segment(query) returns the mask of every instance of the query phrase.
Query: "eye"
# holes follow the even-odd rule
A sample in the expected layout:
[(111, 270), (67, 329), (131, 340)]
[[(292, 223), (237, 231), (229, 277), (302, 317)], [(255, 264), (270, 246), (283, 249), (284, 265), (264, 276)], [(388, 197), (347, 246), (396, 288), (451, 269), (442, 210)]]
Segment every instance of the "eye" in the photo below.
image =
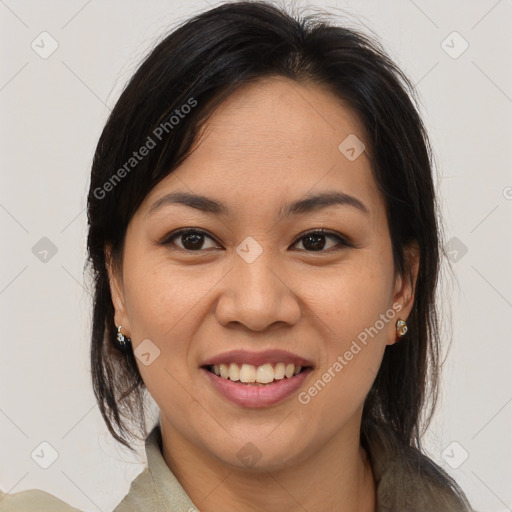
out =
[[(303, 234), (293, 245), (302, 243), (303, 249), (309, 252), (328, 252), (352, 245), (343, 237), (323, 229), (318, 229)], [(208, 248), (204, 246), (206, 238), (216, 243), (212, 237), (202, 230), (189, 228), (184, 228), (172, 233), (163, 240), (160, 244), (165, 246), (170, 244), (176, 246), (180, 249), (190, 252), (198, 252)], [(337, 242), (325, 250), (326, 246), (325, 239), (329, 238)], [(209, 248), (218, 248), (218, 245)], [(176, 238), (179, 243), (175, 242)]]
[[(177, 245), (181, 249), (188, 251), (199, 251), (204, 249), (203, 245), (206, 237), (207, 238), (214, 241), (207, 233), (201, 230), (187, 228), (176, 231), (162, 241), (160, 245), (170, 245), (168, 244)], [(181, 242), (182, 246), (178, 245), (173, 241), (177, 238)]]
[[(309, 252), (331, 252), (331, 250), (338, 250), (343, 247), (349, 247), (350, 245), (345, 238), (337, 234), (321, 229), (320, 230), (316, 230), (303, 234), (295, 244), (302, 243), (304, 249), (300, 250), (306, 250)], [(325, 250), (324, 251), (326, 245), (325, 240), (326, 238), (330, 238), (338, 242)]]

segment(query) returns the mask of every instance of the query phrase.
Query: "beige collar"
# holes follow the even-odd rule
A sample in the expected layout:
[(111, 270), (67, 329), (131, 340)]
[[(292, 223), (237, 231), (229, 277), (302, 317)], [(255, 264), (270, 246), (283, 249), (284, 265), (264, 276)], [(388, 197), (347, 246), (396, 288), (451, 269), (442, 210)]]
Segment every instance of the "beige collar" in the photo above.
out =
[[(430, 510), (438, 512), (471, 512), (471, 508), (465, 508), (453, 493), (442, 491), (438, 484), (439, 470), (429, 459), (413, 448), (396, 449), (397, 443), (391, 442), (392, 438), (384, 429), (374, 429), (368, 439), (368, 449), (377, 488), (377, 512), (422, 511)], [(157, 423), (146, 439), (145, 445), (148, 467), (132, 481), (129, 492), (113, 512), (131, 512), (135, 510), (142, 510), (164, 512), (197, 512), (198, 510), (167, 465), (162, 454), (162, 441), (160, 427)]]

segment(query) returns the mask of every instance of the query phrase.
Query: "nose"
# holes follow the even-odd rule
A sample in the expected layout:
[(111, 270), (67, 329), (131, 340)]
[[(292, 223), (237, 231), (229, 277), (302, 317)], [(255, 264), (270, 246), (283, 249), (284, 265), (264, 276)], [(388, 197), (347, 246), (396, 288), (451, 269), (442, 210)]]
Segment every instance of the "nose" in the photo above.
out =
[(271, 251), (264, 251), (255, 261), (249, 262), (237, 254), (234, 258), (234, 263), (233, 267), (223, 280), (222, 292), (216, 306), (216, 317), (223, 326), (227, 327), (231, 324), (241, 324), (253, 331), (265, 331), (275, 324), (286, 324), (290, 327), (299, 321), (301, 314), (301, 309), (299, 299), (292, 290), (293, 281), (274, 260)]

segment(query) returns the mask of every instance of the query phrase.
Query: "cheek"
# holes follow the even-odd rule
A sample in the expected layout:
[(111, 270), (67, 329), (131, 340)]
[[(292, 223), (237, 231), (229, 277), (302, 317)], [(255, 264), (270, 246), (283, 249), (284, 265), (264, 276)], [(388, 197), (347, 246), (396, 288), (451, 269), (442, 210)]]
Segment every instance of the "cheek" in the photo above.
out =
[[(203, 433), (211, 431), (213, 419), (217, 418), (218, 411), (209, 411), (208, 404), (204, 404), (191, 376), (191, 355), (197, 331), (203, 323), (208, 312), (207, 304), (208, 296), (223, 273), (207, 272), (201, 266), (178, 269), (167, 261), (153, 260), (152, 265), (134, 266), (126, 285), (126, 294), (130, 301), (127, 308), (134, 339), (132, 343), (136, 356), (142, 340), (150, 339), (149, 352), (154, 351), (159, 354), (147, 365), (142, 363), (143, 358), (136, 357), (137, 366), (148, 391), (166, 420), (181, 432), (187, 432), (187, 436), (194, 437), (196, 443), (202, 443)], [(217, 442), (221, 446), (230, 443), (228, 439)]]
[[(328, 275), (307, 276), (304, 288), (304, 293), (309, 295), (310, 304), (317, 316), (322, 319), (329, 328), (327, 332), (331, 340), (330, 348), (340, 349), (366, 329), (372, 326), (391, 306), (393, 294), (393, 267), (391, 255), (380, 252), (361, 251), (350, 260), (346, 261), (333, 272)], [(386, 329), (380, 329), (379, 332), (384, 338)]]
[(396, 320), (392, 305), (393, 287), (391, 259), (375, 258), (368, 256), (355, 263), (347, 264), (321, 286), (311, 298), (310, 304), (315, 316), (322, 320), (318, 323), (324, 334), (324, 353), (322, 359), (320, 378), (313, 387), (308, 390), (308, 397), (318, 397), (317, 408), (344, 407), (353, 412), (363, 401), (375, 378), (381, 363), (387, 340), (387, 333), (392, 323)]
[(200, 272), (198, 267), (196, 272), (175, 267), (160, 258), (156, 259), (150, 255), (134, 256), (134, 265), (127, 266), (126, 279), (126, 298), (127, 310), (135, 339), (154, 336), (155, 341), (168, 345), (171, 340), (176, 340), (176, 334), (183, 325), (187, 323), (188, 316), (201, 299), (213, 285), (214, 281), (204, 270)]
[(175, 268), (167, 262), (153, 257), (152, 262), (146, 254), (133, 255), (131, 267), (127, 261), (125, 285), (127, 313), (130, 321), (133, 348), (136, 356), (142, 351), (157, 354), (148, 365), (143, 364), (144, 358), (136, 358), (140, 372), (149, 391), (170, 390), (169, 383), (173, 384), (172, 388), (176, 388), (176, 380), (182, 382), (187, 379), (188, 357), (195, 331), (201, 324), (205, 313), (200, 305), (219, 278), (197, 267), (184, 270)]

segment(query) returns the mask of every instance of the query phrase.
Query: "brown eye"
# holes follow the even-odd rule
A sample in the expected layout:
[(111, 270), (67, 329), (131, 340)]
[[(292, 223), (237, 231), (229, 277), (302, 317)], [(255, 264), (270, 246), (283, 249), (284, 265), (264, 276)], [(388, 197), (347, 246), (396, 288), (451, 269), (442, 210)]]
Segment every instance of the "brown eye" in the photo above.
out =
[(193, 229), (184, 229), (173, 233), (162, 242), (162, 245), (168, 245), (170, 244), (175, 245), (180, 249), (187, 251), (199, 251), (205, 249), (204, 245), (206, 239), (214, 241), (209, 235), (202, 231)]
[[(305, 250), (309, 252), (328, 252), (332, 249), (337, 247), (340, 248), (349, 246), (345, 239), (338, 235), (333, 233), (322, 230), (315, 230), (302, 235), (298, 241), (295, 244), (302, 242), (303, 248), (299, 250)], [(338, 242), (324, 250), (326, 245), (326, 239), (329, 238)]]
[[(160, 244), (166, 246), (172, 245), (183, 251), (192, 252), (199, 252), (208, 249), (219, 248), (214, 239), (205, 232), (197, 229), (186, 228), (174, 232), (167, 236)], [(299, 248), (299, 250), (304, 250), (308, 252), (328, 252), (351, 246), (345, 238), (337, 234), (323, 230), (315, 230), (304, 234), (293, 244), (296, 245), (302, 243), (303, 248)], [(208, 239), (215, 244), (209, 247), (204, 247)], [(335, 243), (328, 245), (327, 239), (332, 239)]]

